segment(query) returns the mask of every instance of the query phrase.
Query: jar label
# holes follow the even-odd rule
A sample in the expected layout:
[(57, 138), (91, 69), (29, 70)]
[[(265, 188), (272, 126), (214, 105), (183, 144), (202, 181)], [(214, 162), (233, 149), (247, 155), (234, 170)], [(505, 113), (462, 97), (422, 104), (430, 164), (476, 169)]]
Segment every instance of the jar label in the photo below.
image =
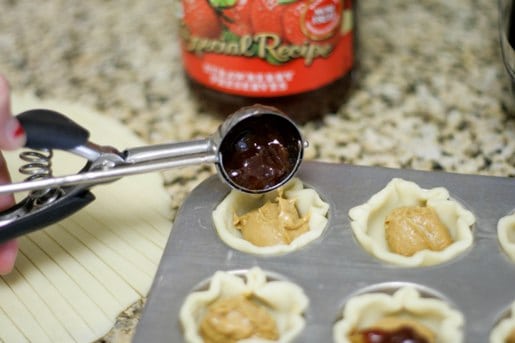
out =
[(184, 67), (188, 75), (198, 82), (210, 88), (230, 94), (254, 97), (270, 97), (291, 95), (313, 90), (329, 84), (347, 74), (352, 67), (354, 55), (353, 46), (353, 9), (351, 0), (181, 0), (180, 33)]

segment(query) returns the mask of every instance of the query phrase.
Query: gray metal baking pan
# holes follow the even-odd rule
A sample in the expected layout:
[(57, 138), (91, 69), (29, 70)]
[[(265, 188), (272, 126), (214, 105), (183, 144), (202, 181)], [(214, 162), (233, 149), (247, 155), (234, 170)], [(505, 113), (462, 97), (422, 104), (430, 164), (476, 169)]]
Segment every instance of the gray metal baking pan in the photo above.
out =
[[(425, 290), (441, 295), (464, 314), (466, 342), (488, 343), (489, 332), (515, 299), (515, 265), (503, 252), (497, 240), (497, 221), (515, 209), (515, 179), (498, 177), (346, 165), (315, 162), (304, 162), (298, 174), (305, 184), (316, 189), (324, 200), (330, 204), (328, 226), (321, 238), (300, 250), (283, 256), (262, 257), (240, 252), (228, 247), (218, 237), (212, 223), (211, 212), (230, 190), (215, 176), (207, 179), (196, 188), (185, 201), (177, 216), (134, 338), (134, 342), (184, 342), (178, 316), (179, 310), (186, 296), (201, 282), (212, 276), (217, 270), (234, 271), (260, 266), (263, 270), (278, 274), (302, 287), (311, 301), (305, 316), (307, 325), (296, 342), (333, 342), (332, 327), (350, 296), (365, 289), (386, 283), (387, 287), (394, 287), (399, 283), (413, 283)], [(349, 209), (366, 201), (372, 195), (380, 190), (394, 177), (413, 181), (423, 188), (446, 187), (451, 196), (475, 214), (474, 245), (467, 252), (444, 264), (429, 267), (403, 268), (386, 264), (364, 251), (354, 238), (348, 216)]]

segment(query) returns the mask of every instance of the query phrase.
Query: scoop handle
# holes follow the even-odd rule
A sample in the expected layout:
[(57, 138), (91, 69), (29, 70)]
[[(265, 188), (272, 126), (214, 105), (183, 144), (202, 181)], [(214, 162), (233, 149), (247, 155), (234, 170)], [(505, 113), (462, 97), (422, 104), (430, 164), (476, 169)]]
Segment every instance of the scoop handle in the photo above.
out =
[(89, 131), (73, 121), (65, 115), (55, 111), (44, 109), (33, 109), (18, 114), (17, 117), (26, 133), (27, 141), (25, 146), (34, 149), (53, 149), (68, 150), (84, 144), (88, 141), (89, 135)]
[(0, 213), (0, 244), (4, 242), (40, 229), (60, 221), (83, 208), (95, 199), (94, 195), (88, 190), (83, 190), (68, 194), (46, 206), (35, 209), (31, 204), (30, 198), (27, 198), (13, 207)]

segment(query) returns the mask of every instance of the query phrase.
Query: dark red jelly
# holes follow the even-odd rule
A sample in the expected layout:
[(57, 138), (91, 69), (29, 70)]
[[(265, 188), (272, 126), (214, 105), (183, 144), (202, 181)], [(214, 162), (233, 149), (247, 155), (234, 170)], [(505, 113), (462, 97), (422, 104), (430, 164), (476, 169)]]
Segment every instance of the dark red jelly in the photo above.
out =
[(361, 331), (366, 343), (429, 343), (425, 338), (417, 333), (414, 329), (407, 327), (402, 327), (398, 329), (393, 331), (387, 331), (379, 329), (373, 329), (365, 330)]
[(273, 188), (291, 175), (297, 166), (299, 157), (301, 157), (302, 142), (299, 141), (297, 132), (291, 132), (295, 127), (284, 127), (284, 119), (271, 115), (266, 120), (255, 118), (248, 119), (239, 124), (228, 133), (222, 144), (224, 148), (221, 152), (221, 163), (227, 177), (235, 184), (246, 190), (259, 191)]

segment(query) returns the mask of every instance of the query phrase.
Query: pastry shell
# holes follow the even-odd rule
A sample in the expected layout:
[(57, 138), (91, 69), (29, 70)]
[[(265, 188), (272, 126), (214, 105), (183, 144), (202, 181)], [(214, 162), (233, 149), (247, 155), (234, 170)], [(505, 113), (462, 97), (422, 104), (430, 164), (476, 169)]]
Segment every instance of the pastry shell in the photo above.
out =
[(490, 334), (490, 343), (505, 343), (508, 337), (513, 330), (515, 330), (515, 302), (513, 302), (511, 306), (511, 313), (498, 322), (493, 329)]
[(294, 251), (306, 245), (320, 237), (328, 223), (327, 214), (329, 209), (329, 205), (321, 199), (318, 193), (313, 189), (304, 187), (302, 181), (297, 178), (293, 178), (283, 187), (284, 191), (284, 195), (286, 199), (296, 199), (296, 207), (299, 213), (300, 217), (309, 216), (309, 231), (299, 236), (289, 244), (283, 244), (272, 246), (259, 247), (244, 239), (239, 231), (235, 226), (233, 222), (233, 214), (235, 213), (240, 216), (263, 205), (266, 201), (271, 200), (276, 198), (278, 194), (277, 190), (262, 195), (248, 194), (233, 190), (228, 195), (216, 208), (213, 213), (213, 219), (216, 231), (221, 239), (229, 246), (239, 251), (261, 255), (280, 255)]
[(500, 244), (504, 251), (510, 258), (515, 263), (515, 212), (510, 215), (504, 217), (499, 220), (497, 227), (498, 235), (498, 239)]
[[(472, 246), (473, 240), (472, 227), (475, 222), (475, 216), (450, 197), (448, 191), (442, 187), (427, 189), (420, 188), (416, 183), (398, 178), (394, 178), (380, 191), (372, 196), (366, 203), (352, 208), (349, 212), (352, 229), (356, 238), (363, 248), (374, 256), (382, 260), (399, 266), (410, 267), (436, 265), (452, 259)], [(439, 218), (447, 228), (453, 240), (452, 244), (440, 251), (422, 250), (411, 256), (404, 256), (389, 251), (385, 237), (384, 221), (386, 217), (393, 209), (402, 206), (430, 206), (434, 208)]]
[[(277, 279), (269, 280), (266, 273), (257, 266), (245, 272), (245, 278), (229, 272), (219, 271), (214, 274), (207, 289), (196, 291), (187, 296), (180, 310), (180, 320), (183, 327), (185, 340), (189, 343), (203, 343), (202, 339), (198, 332), (199, 325), (208, 305), (217, 299), (243, 294), (247, 295), (251, 294), (267, 305), (267, 310), (276, 322), (280, 337), (276, 342), (291, 342), (303, 329), (305, 325), (304, 312), (308, 308), (309, 301), (302, 288), (291, 282)], [(239, 341), (244, 343), (257, 342), (272, 342), (265, 339), (253, 338)]]
[(333, 326), (333, 334), (335, 343), (350, 343), (348, 336), (355, 330), (360, 330), (369, 328), (382, 317), (393, 316), (415, 320), (430, 329), (436, 336), (436, 342), (449, 342), (458, 343), (463, 342), (463, 332), (462, 327), (464, 323), (463, 315), (444, 301), (435, 297), (422, 296), (416, 286), (408, 284), (399, 288), (392, 294), (380, 291), (367, 292), (351, 297), (344, 307), (341, 319)]

